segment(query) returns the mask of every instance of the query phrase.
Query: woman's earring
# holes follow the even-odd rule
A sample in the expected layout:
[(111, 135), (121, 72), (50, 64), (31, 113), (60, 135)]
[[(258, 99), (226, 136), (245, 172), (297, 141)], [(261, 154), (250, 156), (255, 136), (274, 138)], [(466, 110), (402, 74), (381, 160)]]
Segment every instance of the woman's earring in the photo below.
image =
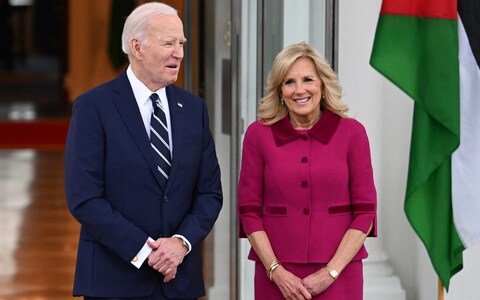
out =
[(325, 101), (325, 97), (322, 93), (321, 100), (324, 101)]
[(281, 105), (284, 106), (284, 101), (285, 100), (281, 99)]

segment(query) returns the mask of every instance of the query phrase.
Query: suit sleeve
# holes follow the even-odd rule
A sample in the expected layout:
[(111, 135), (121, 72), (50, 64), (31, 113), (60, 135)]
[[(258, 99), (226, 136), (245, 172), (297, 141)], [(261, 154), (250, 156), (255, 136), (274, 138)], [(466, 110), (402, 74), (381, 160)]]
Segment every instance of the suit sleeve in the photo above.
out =
[(247, 234), (257, 231), (264, 230), (262, 215), (263, 199), (263, 185), (264, 161), (260, 149), (260, 139), (256, 132), (258, 132), (257, 123), (255, 123), (248, 128), (244, 138), (242, 154), (242, 159), (238, 189), (238, 202), (239, 224), (238, 233), (240, 238), (245, 238)]
[(99, 112), (88, 96), (82, 95), (74, 103), (70, 125), (67, 137), (65, 155), (65, 188), (68, 208), (82, 226), (82, 230), (86, 231), (85, 236), (111, 249), (129, 263), (146, 242), (148, 235), (121, 215), (118, 211), (114, 210), (110, 204), (105, 198), (105, 163), (106, 143), (104, 130)]
[(212, 229), (223, 205), (223, 197), (220, 168), (216, 154), (215, 145), (209, 126), (208, 110), (203, 100), (202, 105), (203, 109), (202, 114), (203, 129), (202, 140), (202, 148), (200, 156), (200, 163), (197, 172), (195, 186), (193, 190), (193, 197), (191, 210), (185, 217), (175, 233), (184, 236), (191, 244), (193, 248), (198, 247)]
[(374, 184), (373, 171), (369, 143), (365, 128), (359, 123), (355, 121), (352, 132), (352, 137), (350, 141), (348, 155), (350, 191), (353, 215), (353, 219), (350, 228), (367, 232), (373, 221), (373, 226), (369, 236), (377, 236), (377, 220), (376, 213), (377, 205), (376, 190)]

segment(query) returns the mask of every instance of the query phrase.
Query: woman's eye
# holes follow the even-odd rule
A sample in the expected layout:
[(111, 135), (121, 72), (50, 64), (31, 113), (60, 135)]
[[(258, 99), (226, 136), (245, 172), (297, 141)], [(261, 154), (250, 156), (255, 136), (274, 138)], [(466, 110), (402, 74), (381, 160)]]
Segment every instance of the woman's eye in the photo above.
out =
[(311, 82), (314, 80), (311, 78), (306, 78), (305, 77), (304, 82)]
[(293, 80), (287, 80), (287, 82), (286, 80), (284, 84), (286, 85), (290, 85), (293, 84)]

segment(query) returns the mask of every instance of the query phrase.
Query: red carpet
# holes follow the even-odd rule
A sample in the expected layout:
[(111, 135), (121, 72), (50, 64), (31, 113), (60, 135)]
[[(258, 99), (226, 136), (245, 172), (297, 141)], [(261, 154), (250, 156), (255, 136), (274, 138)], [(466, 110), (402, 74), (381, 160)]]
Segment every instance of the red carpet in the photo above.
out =
[(32, 121), (0, 121), (0, 149), (31, 148), (45, 150), (62, 150), (65, 146), (65, 142), (69, 124), (69, 119), (40, 119)]

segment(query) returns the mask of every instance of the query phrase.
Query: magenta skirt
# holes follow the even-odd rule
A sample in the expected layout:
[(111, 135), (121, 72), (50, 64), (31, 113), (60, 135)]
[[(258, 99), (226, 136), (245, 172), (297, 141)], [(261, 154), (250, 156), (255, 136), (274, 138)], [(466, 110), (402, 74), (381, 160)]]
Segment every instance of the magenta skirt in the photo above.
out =
[[(363, 300), (363, 271), (362, 260), (358, 261), (352, 261), (342, 272), (336, 281), (331, 286), (321, 293), (313, 297), (314, 300)], [(266, 274), (265, 269), (261, 263), (256, 262), (255, 267), (255, 274), (254, 285), (255, 299), (260, 300), (268, 299), (271, 300), (283, 300), (284, 298), (281, 292), (277, 286), (273, 281), (270, 281)], [(297, 276), (303, 279), (326, 265), (314, 263), (310, 264), (296, 264), (282, 263), (283, 267)]]

